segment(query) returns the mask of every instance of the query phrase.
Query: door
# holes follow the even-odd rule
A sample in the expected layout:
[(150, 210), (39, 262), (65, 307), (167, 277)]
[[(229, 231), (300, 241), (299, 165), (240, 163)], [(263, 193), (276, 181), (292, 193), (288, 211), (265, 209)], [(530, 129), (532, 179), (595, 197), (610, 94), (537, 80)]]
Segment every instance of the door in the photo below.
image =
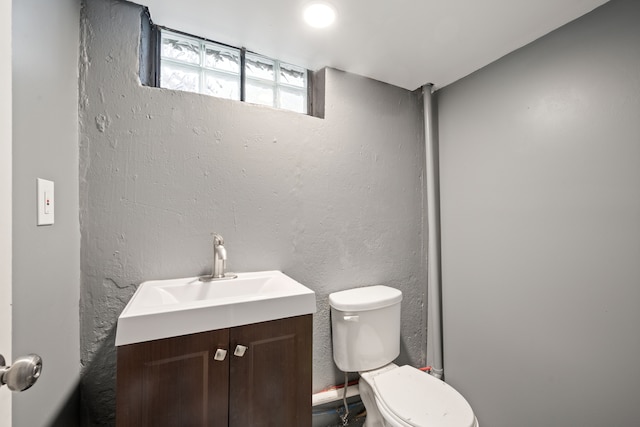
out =
[(229, 393), (230, 397), (229, 420), (229, 427), (311, 427), (312, 314), (301, 316), (259, 323), (232, 328), (230, 334), (230, 376)]
[[(12, 193), (11, 189), (12, 159), (11, 149), (12, 139), (11, 127), (12, 123), (11, 72), (11, 0), (0, 0), (0, 63), (0, 201), (0, 264), (0, 353), (6, 357), (7, 361), (11, 361), (11, 256), (12, 250), (11, 231)], [(11, 392), (3, 386), (0, 390), (0, 427), (10, 427), (12, 423), (11, 416)]]
[(229, 340), (229, 329), (224, 329), (121, 346), (117, 350), (116, 426), (121, 427), (227, 427), (229, 366), (227, 354), (219, 354), (218, 349), (227, 350)]

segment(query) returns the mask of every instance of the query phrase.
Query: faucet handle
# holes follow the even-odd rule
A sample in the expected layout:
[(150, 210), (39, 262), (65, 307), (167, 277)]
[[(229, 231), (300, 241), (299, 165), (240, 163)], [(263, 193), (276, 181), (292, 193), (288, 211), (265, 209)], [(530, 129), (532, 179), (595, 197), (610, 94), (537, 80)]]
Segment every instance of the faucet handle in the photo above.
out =
[[(213, 232), (212, 235), (214, 241), (214, 245), (218, 244), (219, 245), (224, 245), (224, 240), (222, 236), (220, 234)], [(217, 240), (217, 244), (216, 242)]]

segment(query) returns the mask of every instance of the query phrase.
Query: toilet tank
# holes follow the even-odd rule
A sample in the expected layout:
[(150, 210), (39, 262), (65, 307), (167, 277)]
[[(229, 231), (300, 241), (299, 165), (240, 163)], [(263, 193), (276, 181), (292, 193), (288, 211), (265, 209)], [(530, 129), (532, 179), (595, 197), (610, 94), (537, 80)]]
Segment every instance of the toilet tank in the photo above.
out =
[(339, 369), (346, 372), (354, 372), (372, 370), (383, 366), (393, 361), (400, 353), (400, 311), (402, 296), (401, 290), (379, 285), (352, 289), (329, 294), (329, 301), (331, 308), (332, 339), (334, 360)]

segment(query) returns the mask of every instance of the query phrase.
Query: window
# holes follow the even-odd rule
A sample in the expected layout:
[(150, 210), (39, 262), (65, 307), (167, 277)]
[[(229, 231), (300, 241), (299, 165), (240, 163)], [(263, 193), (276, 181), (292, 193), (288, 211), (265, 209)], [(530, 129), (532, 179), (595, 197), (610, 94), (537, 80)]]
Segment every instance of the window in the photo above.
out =
[(305, 69), (261, 56), (247, 53), (245, 57), (245, 101), (295, 111), (306, 113), (307, 108), (307, 73)]
[(240, 100), (241, 68), (240, 50), (172, 33), (162, 29), (161, 36), (160, 87), (200, 93), (230, 99)]
[(239, 100), (298, 112), (306, 114), (308, 109), (308, 71), (303, 68), (250, 52), (162, 29), (160, 40), (160, 87), (164, 88), (194, 92), (230, 99)]

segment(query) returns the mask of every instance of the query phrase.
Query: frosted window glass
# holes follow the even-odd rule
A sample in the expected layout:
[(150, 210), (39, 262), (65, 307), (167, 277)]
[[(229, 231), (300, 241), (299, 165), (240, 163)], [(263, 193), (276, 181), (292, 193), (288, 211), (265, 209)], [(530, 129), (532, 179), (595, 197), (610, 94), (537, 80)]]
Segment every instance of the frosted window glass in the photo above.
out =
[(215, 45), (205, 45), (205, 67), (237, 73), (240, 73), (240, 54), (239, 50), (235, 50)]
[(164, 58), (169, 58), (193, 64), (200, 64), (200, 44), (198, 41), (180, 37), (172, 34), (168, 35), (163, 32), (162, 41), (161, 56)]
[(306, 113), (307, 106), (306, 95), (306, 90), (297, 89), (285, 87), (280, 87), (279, 90), (279, 108), (302, 113)]
[(208, 71), (205, 75), (205, 86), (203, 89), (203, 93), (205, 94), (228, 99), (240, 100), (240, 82), (239, 75), (231, 75), (223, 73), (210, 72)]
[(300, 67), (239, 49), (194, 37), (176, 33), (162, 29), (160, 41), (160, 87), (170, 89), (186, 91), (235, 100), (239, 100), (243, 90), (246, 102), (248, 102), (307, 114), (307, 99), (308, 71)]
[(306, 87), (306, 70), (300, 67), (295, 66), (288, 64), (280, 63), (280, 84), (286, 84), (302, 88)]
[(245, 67), (246, 75), (247, 77), (258, 78), (270, 81), (275, 81), (274, 61), (267, 58), (257, 56), (257, 55), (246, 54)]
[(258, 81), (247, 79), (246, 82), (246, 101), (257, 104), (270, 106), (274, 106), (275, 93), (274, 86), (262, 83)]
[(180, 90), (194, 92), (199, 92), (200, 82), (200, 71), (196, 68), (176, 64), (169, 62), (163, 62), (161, 66), (161, 87), (169, 89)]

